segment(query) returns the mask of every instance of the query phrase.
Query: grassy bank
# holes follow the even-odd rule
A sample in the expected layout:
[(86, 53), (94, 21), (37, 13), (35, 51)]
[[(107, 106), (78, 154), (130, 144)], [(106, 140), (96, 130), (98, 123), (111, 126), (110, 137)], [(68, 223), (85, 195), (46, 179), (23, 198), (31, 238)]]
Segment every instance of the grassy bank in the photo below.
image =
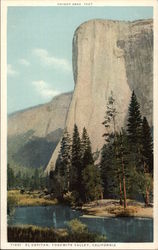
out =
[[(84, 215), (84, 216), (88, 216), (109, 217), (124, 217), (131, 216), (152, 218), (153, 216), (153, 208), (152, 206), (148, 207), (145, 207), (144, 203), (139, 202), (132, 200), (127, 200), (127, 208), (125, 209), (119, 204), (119, 200), (105, 199), (102, 200), (94, 201), (83, 205), (81, 210), (83, 211)], [(44, 206), (53, 205), (58, 203), (57, 199), (48, 198), (47, 196), (41, 195), (41, 191), (26, 192), (22, 194), (19, 190), (11, 190), (9, 191), (8, 192), (8, 203), (13, 200), (14, 204), (14, 206)], [(75, 206), (74, 209), (76, 208)]]
[[(12, 227), (8, 227), (8, 242), (105, 242), (106, 240), (105, 236), (101, 236), (97, 234), (88, 232), (88, 231), (81, 222), (77, 221), (77, 224), (74, 219), (74, 221), (72, 221), (73, 226), (71, 225), (69, 229), (60, 229), (46, 228), (36, 227), (31, 225), (25, 226), (19, 227), (21, 226)], [(73, 229), (74, 225), (75, 223), (75, 230)], [(76, 224), (80, 226), (76, 228)]]
[(8, 201), (12, 199), (14, 199), (17, 206), (45, 206), (57, 204), (57, 200), (55, 199), (46, 198), (44, 195), (42, 196), (39, 191), (37, 191), (21, 193), (20, 190), (11, 190), (9, 191), (8, 192)]
[(127, 207), (125, 210), (122, 205), (121, 207), (118, 200), (106, 199), (107, 200), (103, 199), (105, 200), (94, 201), (83, 205), (82, 210), (84, 214), (84, 216), (88, 216), (88, 217), (92, 216), (105, 217), (129, 217), (127, 216), (136, 217), (141, 217), (152, 218), (153, 216), (153, 208), (152, 206), (148, 207), (145, 207), (144, 203), (139, 202), (131, 200), (127, 200)]

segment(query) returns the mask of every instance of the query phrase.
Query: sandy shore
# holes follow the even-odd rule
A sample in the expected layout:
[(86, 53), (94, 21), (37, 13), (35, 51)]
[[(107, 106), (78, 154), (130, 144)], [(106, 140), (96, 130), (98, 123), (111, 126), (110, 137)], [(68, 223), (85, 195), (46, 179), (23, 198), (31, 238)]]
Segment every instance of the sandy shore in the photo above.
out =
[(125, 217), (129, 216), (149, 218), (153, 218), (153, 208), (151, 204), (149, 207), (145, 207), (144, 203), (139, 202), (131, 200), (127, 200), (127, 207), (125, 210), (122, 205), (121, 207), (118, 200), (107, 199), (105, 200), (106, 199), (92, 202), (85, 204), (84, 205), (82, 208), (83, 213), (84, 213), (83, 217), (94, 217), (92, 216), (99, 217)]

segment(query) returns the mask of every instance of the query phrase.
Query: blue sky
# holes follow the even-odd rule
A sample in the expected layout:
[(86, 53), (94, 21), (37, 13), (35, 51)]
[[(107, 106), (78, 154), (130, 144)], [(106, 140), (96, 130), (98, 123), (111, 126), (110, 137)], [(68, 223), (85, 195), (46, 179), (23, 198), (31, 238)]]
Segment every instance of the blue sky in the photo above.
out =
[(8, 113), (23, 109), (50, 101), (55, 95), (73, 90), (74, 86), (72, 67), (72, 40), (75, 29), (82, 23), (88, 20), (97, 18), (119, 20), (133, 20), (151, 18), (153, 17), (153, 11), (152, 7), (8, 7), (7, 26), (7, 101)]

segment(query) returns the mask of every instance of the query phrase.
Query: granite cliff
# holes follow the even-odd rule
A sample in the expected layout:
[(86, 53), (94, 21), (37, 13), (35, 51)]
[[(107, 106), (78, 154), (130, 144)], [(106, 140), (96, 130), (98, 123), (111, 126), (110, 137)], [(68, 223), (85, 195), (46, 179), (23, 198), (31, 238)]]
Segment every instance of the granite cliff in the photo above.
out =
[[(73, 40), (73, 68), (75, 88), (69, 109), (66, 122), (66, 126), (69, 132), (72, 134), (74, 123), (77, 123), (80, 133), (85, 125), (91, 140), (93, 151), (100, 150), (104, 142), (102, 135), (105, 132), (102, 124), (106, 108), (107, 101), (112, 91), (116, 102), (118, 114), (117, 121), (117, 130), (126, 124), (128, 107), (132, 91), (134, 90), (140, 103), (142, 115), (146, 116), (151, 126), (152, 124), (153, 87), (153, 21), (151, 20), (139, 20), (132, 22), (105, 20), (92, 20), (82, 24), (75, 32)], [(51, 158), (47, 167), (48, 172), (54, 168), (60, 146), (59, 143)]]

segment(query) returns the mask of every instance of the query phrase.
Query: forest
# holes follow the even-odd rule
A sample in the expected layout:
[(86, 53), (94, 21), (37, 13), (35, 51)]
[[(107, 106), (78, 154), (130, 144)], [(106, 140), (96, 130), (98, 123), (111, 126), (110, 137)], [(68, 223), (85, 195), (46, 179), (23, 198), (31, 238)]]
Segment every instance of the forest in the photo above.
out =
[(91, 141), (85, 127), (84, 127), (81, 136), (75, 123), (72, 136), (65, 128), (61, 141), (60, 148), (55, 170), (50, 172), (49, 176), (46, 176), (36, 168), (31, 175), (23, 174), (19, 171), (16, 175), (12, 169), (8, 164), (8, 189), (42, 190), (46, 188), (51, 194), (61, 202), (65, 201), (76, 206), (82, 206), (83, 203), (105, 198), (119, 199), (121, 204), (125, 209), (127, 206), (127, 199), (143, 200), (147, 206), (152, 202), (153, 188), (153, 144), (152, 131), (146, 117), (142, 117), (141, 112), (141, 107), (133, 90), (128, 110), (128, 116), (126, 125), (119, 130), (117, 129), (117, 120), (119, 120), (119, 114), (117, 110), (117, 105), (112, 92), (108, 99), (108, 102), (105, 108), (105, 115), (102, 123), (105, 128), (105, 133), (102, 135), (105, 141), (99, 157), (99, 152), (92, 152)]

